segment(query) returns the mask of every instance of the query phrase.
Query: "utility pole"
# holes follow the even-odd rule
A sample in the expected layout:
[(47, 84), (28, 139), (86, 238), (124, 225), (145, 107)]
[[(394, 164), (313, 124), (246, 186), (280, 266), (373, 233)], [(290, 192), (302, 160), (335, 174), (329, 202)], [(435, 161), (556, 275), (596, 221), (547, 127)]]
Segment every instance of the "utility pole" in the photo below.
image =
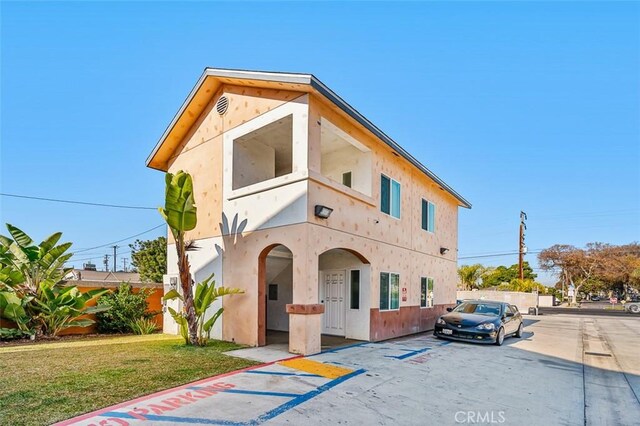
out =
[(113, 247), (112, 245), (113, 251), (113, 272), (116, 272), (117, 270), (117, 248), (120, 246), (115, 245)]
[(123, 271), (126, 272), (127, 272), (127, 259), (125, 258), (122, 259), (123, 263)]
[(525, 221), (527, 220), (527, 216), (525, 212), (521, 211), (520, 214), (519, 240), (519, 277), (521, 280), (524, 279), (523, 265), (524, 261), (524, 256), (527, 250), (525, 243), (525, 235), (524, 231), (526, 230), (526, 225)]
[(106, 272), (110, 271), (109, 270), (109, 257), (111, 257), (107, 254), (105, 254), (104, 257), (103, 262), (105, 269)]

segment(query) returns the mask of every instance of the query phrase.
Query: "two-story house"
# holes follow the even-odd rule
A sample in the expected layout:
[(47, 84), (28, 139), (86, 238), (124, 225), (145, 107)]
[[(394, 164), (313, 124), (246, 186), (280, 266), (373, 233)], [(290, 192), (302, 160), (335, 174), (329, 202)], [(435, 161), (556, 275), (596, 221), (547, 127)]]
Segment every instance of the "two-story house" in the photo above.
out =
[[(458, 207), (471, 208), (467, 201), (313, 75), (207, 68), (146, 161), (149, 167), (163, 171), (185, 170), (192, 175), (198, 212), (198, 227), (188, 235), (200, 249), (188, 253), (196, 281), (215, 271), (217, 283), (242, 288), (247, 293), (223, 299), (224, 313), (213, 331), (212, 337), (255, 346), (268, 345), (270, 329), (288, 333), (291, 353), (310, 354), (320, 352), (322, 333), (372, 342), (432, 329), (436, 318), (455, 303)], [(176, 249), (169, 247), (166, 286), (177, 286)], [(170, 316), (165, 316), (165, 332), (178, 332)]]

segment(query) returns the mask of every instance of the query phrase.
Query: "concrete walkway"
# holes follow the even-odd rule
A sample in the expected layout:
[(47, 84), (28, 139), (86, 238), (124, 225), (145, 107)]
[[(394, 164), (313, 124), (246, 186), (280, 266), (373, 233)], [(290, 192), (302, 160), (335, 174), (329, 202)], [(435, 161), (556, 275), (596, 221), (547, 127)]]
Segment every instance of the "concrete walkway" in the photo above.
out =
[(127, 402), (61, 423), (65, 425), (179, 425), (190, 424), (255, 425), (265, 423), (283, 425), (381, 424), (400, 425), (510, 424), (517, 425), (616, 425), (637, 424), (640, 417), (639, 387), (640, 319), (603, 318), (587, 319), (578, 316), (529, 317), (523, 339), (508, 338), (503, 347), (486, 346), (437, 340), (428, 334), (379, 343), (362, 343), (341, 347), (311, 357), (295, 357), (204, 380)]

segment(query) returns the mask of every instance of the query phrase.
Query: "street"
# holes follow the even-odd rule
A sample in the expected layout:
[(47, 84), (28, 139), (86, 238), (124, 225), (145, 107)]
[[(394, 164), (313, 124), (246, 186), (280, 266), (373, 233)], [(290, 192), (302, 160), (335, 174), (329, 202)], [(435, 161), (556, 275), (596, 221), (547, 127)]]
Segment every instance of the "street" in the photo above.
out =
[(377, 343), (360, 343), (304, 358), (299, 357), (203, 381), (120, 405), (62, 424), (229, 424), (327, 424), (452, 425), (458, 424), (571, 425), (634, 425), (640, 420), (640, 364), (637, 357), (640, 352), (640, 318), (596, 317), (555, 315), (527, 317), (523, 339), (509, 338), (502, 347), (443, 341), (426, 334)]

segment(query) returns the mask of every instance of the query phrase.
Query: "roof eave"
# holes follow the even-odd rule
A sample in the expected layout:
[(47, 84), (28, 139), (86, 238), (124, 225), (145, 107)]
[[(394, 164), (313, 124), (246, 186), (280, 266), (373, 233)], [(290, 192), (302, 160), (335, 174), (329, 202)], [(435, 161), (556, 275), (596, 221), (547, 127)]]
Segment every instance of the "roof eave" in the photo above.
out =
[(433, 180), (456, 199), (462, 207), (471, 208), (471, 203), (464, 198), (434, 173), (416, 159), (403, 148), (318, 79), (311, 74), (288, 73), (210, 68), (206, 68), (170, 123), (165, 130), (146, 161), (146, 166), (157, 170), (166, 171), (151, 164), (153, 159), (169, 134), (193, 99), (207, 77), (233, 78), (309, 85), (376, 136), (413, 165)]

